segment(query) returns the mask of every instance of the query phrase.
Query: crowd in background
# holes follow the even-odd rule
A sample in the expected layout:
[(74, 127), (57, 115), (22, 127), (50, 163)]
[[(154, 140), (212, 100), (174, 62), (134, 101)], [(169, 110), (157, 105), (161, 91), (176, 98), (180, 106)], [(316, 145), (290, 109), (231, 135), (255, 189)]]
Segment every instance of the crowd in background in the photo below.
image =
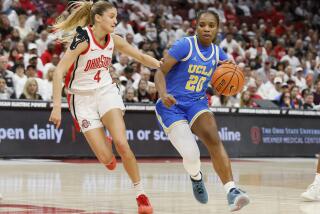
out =
[[(320, 19), (320, 2), (311, 0), (303, 1), (295, 0), (291, 1), (277, 0), (270, 1), (252, 0), (120, 0), (109, 0), (115, 4), (118, 10), (118, 24), (114, 32), (122, 36), (132, 45), (144, 52), (160, 60), (174, 42), (183, 37), (195, 34), (195, 20), (197, 11), (204, 9), (212, 10), (219, 14), (220, 20), (220, 29), (217, 42), (235, 63), (239, 65), (245, 74), (246, 82), (242, 92), (235, 96), (230, 97), (220, 96), (210, 87), (207, 91), (209, 105), (213, 106), (248, 107), (260, 107), (259, 100), (269, 101), (283, 108), (320, 110), (320, 43), (319, 39)], [(19, 99), (52, 100), (52, 84), (53, 74), (57, 65), (67, 46), (61, 43), (50, 27), (54, 24), (58, 16), (66, 17), (70, 14), (66, 10), (68, 0), (57, 1), (49, 0), (45, 1), (25, 0), (0, 0), (0, 99)], [(115, 53), (113, 59), (113, 65), (110, 70), (113, 80), (119, 84), (125, 102), (132, 102), (155, 103), (158, 97), (154, 82), (154, 75), (155, 71), (145, 67), (127, 56)]]

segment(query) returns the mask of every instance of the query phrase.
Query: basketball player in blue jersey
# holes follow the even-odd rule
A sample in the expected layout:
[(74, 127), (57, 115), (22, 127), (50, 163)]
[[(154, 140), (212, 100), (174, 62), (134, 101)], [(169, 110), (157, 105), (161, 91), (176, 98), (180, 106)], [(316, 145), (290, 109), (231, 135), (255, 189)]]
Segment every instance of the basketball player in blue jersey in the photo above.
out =
[(219, 63), (230, 63), (226, 55), (221, 48), (211, 42), (216, 38), (219, 26), (219, 18), (216, 13), (209, 11), (201, 11), (197, 17), (197, 35), (192, 37), (186, 37), (179, 40), (171, 47), (164, 59), (160, 69), (156, 72), (155, 79), (156, 87), (159, 93), (160, 98), (156, 104), (156, 113), (159, 122), (168, 136), (171, 142), (183, 158), (183, 163), (184, 167), (189, 174), (192, 182), (194, 197), (201, 203), (207, 203), (208, 197), (200, 169), (200, 152), (193, 134), (197, 135), (201, 141), (205, 144), (209, 152), (214, 168), (224, 185), (227, 195), (228, 203), (231, 211), (237, 211), (249, 203), (249, 198), (245, 192), (239, 189), (234, 183), (231, 168), (230, 161), (218, 134), (216, 122), (214, 117), (208, 106), (208, 102), (205, 92), (211, 79), (213, 74)]

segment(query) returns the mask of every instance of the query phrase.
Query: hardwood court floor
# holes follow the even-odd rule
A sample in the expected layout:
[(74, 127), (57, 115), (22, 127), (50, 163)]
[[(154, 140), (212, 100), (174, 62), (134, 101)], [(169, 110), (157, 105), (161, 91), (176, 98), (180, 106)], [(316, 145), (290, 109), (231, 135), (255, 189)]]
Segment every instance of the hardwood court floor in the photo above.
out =
[[(23, 213), (21, 214), (46, 213), (119, 214), (132, 214), (137, 212), (134, 196), (128, 177), (124, 171), (122, 164), (118, 164), (117, 169), (112, 172), (106, 171), (104, 167), (94, 161), (83, 163), (54, 161), (48, 160), (21, 160), (0, 160), (0, 192), (4, 196), (0, 203), (0, 214)], [(299, 197), (301, 193), (314, 178), (316, 159), (234, 159), (232, 163), (235, 181), (251, 196), (251, 204), (240, 211), (235, 213), (244, 214), (320, 214), (320, 202), (302, 202)], [(140, 160), (140, 167), (145, 189), (149, 195), (154, 206), (155, 214), (207, 214), (211, 213), (220, 214), (229, 213), (224, 190), (217, 176), (212, 170), (211, 165), (207, 159), (203, 162), (202, 167), (209, 196), (209, 203), (205, 205), (198, 204), (193, 197), (190, 181), (182, 166), (180, 160)]]

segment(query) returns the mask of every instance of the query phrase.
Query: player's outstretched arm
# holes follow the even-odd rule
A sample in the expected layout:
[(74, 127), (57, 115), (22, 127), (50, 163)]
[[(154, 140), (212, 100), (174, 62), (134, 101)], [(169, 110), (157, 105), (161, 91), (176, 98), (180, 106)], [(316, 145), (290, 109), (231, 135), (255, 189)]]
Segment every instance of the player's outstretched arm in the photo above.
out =
[(141, 51), (134, 47), (129, 44), (126, 40), (121, 37), (117, 35), (112, 35), (115, 44), (115, 48), (122, 53), (132, 57), (142, 64), (151, 68), (159, 68), (160, 66), (160, 61), (148, 55), (141, 52)]
[[(59, 128), (61, 123), (61, 99), (62, 81), (63, 77), (66, 72), (71, 66), (72, 64), (80, 54), (84, 51), (85, 51), (88, 46), (88, 43), (83, 41), (79, 43), (75, 38), (58, 64), (53, 77), (53, 108), (50, 116), (49, 121), (54, 123), (56, 126), (56, 128)], [(74, 43), (77, 42), (77, 44)]]

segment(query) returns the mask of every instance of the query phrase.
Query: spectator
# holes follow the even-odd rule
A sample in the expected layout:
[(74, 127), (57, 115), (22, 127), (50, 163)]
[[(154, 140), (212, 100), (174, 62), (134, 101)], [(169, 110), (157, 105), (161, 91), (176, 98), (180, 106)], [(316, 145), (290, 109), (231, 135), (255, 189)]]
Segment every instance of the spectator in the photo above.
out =
[(291, 93), (292, 107), (295, 109), (301, 109), (303, 104), (302, 100), (301, 99), (301, 95), (299, 94), (299, 90), (300, 91), (298, 86), (293, 86), (291, 89), (290, 95)]
[(306, 81), (306, 79), (302, 76), (304, 75), (303, 68), (301, 67), (297, 67), (296, 69), (295, 76), (293, 76), (293, 81), (294, 79), (295, 83), (300, 89), (301, 90), (305, 88), (307, 88)]
[(134, 34), (130, 33), (127, 33), (125, 37), (127, 42), (131, 45), (137, 48), (138, 48), (136, 44), (133, 42), (134, 38)]
[(6, 83), (6, 86), (12, 90), (13, 91), (14, 91), (14, 87), (13, 80), (14, 73), (11, 71), (7, 69), (8, 62), (8, 58), (0, 55), (0, 77), (4, 79)]
[(138, 98), (135, 95), (135, 89), (132, 87), (128, 87), (127, 89), (126, 87), (124, 98), (124, 102), (133, 103), (134, 103), (138, 102)]
[(139, 82), (137, 91), (138, 93), (138, 97), (137, 95), (139, 102), (148, 103), (151, 101), (151, 97), (148, 91), (148, 82), (146, 80), (142, 79)]
[[(11, 34), (13, 32), (13, 28), (10, 24), (10, 22), (7, 16), (5, 15), (7, 14), (0, 14), (0, 35), (2, 35), (2, 39), (4, 39), (4, 40), (8, 38)], [(0, 53), (1, 55), (1, 51)]]
[(136, 34), (134, 34), (134, 42), (137, 47), (141, 42), (145, 42), (147, 41), (146, 32), (146, 28), (143, 26), (141, 26)]
[(154, 83), (153, 82), (149, 82), (151, 83), (148, 83), (148, 92), (150, 95), (150, 100), (152, 103), (156, 103), (159, 97), (158, 96), (157, 90)]
[(225, 46), (227, 49), (227, 53), (232, 53), (234, 49), (239, 50), (241, 56), (244, 56), (244, 52), (239, 43), (233, 38), (235, 36), (230, 32), (228, 32), (225, 39), (220, 43), (220, 47), (224, 48)]
[(176, 34), (174, 30), (172, 28), (172, 24), (168, 21), (166, 21), (165, 24), (165, 29), (163, 29), (159, 35), (160, 41), (160, 47), (163, 49), (169, 47), (167, 46), (171, 46), (176, 39)]
[(279, 105), (280, 108), (284, 108), (287, 109), (292, 108), (292, 106), (291, 97), (289, 92), (284, 92), (280, 98)]
[(18, 65), (15, 69), (15, 73), (13, 77), (14, 88), (16, 97), (19, 98), (23, 91), (24, 86), (27, 80), (27, 76), (25, 74), (25, 70), (23, 65)]
[(188, 35), (188, 30), (190, 27), (190, 22), (188, 21), (184, 21), (181, 27), (176, 30), (176, 36), (175, 36), (177, 40), (182, 38), (183, 37), (189, 36)]
[(32, 31), (29, 25), (26, 24), (26, 20), (27, 18), (26, 14), (23, 13), (18, 16), (19, 18), (19, 26), (16, 26), (17, 31), (18, 30), (20, 38), (23, 39), (25, 39), (30, 32)]
[(14, 92), (11, 88), (7, 87), (6, 82), (4, 78), (0, 77), (0, 100), (2, 100), (14, 98)]
[(135, 35), (134, 34), (134, 32), (132, 27), (129, 23), (129, 16), (126, 14), (122, 16), (121, 19), (120, 23), (116, 26), (115, 30), (115, 34), (117, 34), (124, 38), (125, 38), (127, 34)]
[(281, 59), (281, 61), (287, 61), (288, 63), (295, 71), (296, 67), (300, 66), (300, 62), (298, 58), (295, 56), (294, 55), (295, 51), (294, 48), (290, 47), (288, 50), (288, 51), (287, 55), (283, 56)]
[(248, 50), (248, 51), (250, 54), (250, 59), (254, 59), (259, 55), (261, 55), (264, 62), (265, 60), (266, 62), (267, 57), (268, 57), (266, 49), (261, 45), (260, 44), (259, 40), (258, 39), (254, 39), (251, 46)]
[(28, 79), (31, 78), (35, 79), (37, 81), (37, 85), (38, 91), (37, 91), (41, 96), (42, 98), (44, 94), (46, 89), (44, 88), (43, 81), (45, 81), (41, 78), (39, 78), (38, 73), (35, 66), (33, 65), (28, 65), (26, 69), (26, 77), (27, 75)]
[(314, 98), (314, 104), (316, 105), (320, 105), (320, 81), (319, 79), (316, 83), (315, 87), (315, 91), (313, 92)]
[(45, 64), (44, 67), (43, 72), (43, 76), (46, 76), (49, 69), (53, 67), (56, 67), (58, 64), (60, 59), (58, 55), (57, 54), (53, 54), (52, 57), (51, 61), (50, 62)]
[(309, 93), (306, 93), (304, 101), (303, 108), (305, 110), (313, 110), (315, 105), (314, 102), (314, 97), (312, 93), (308, 92)]
[(26, 83), (24, 87), (23, 93), (21, 95), (19, 99), (39, 100), (42, 100), (42, 98), (38, 93), (38, 84), (35, 78), (29, 78)]
[(158, 34), (157, 29), (155, 23), (155, 18), (156, 18), (155, 14), (151, 13), (148, 16), (148, 20), (146, 24), (144, 26), (146, 30), (146, 36), (149, 42), (150, 41), (156, 41), (157, 39)]
[(52, 61), (53, 53), (54, 55), (55, 45), (53, 43), (49, 43), (47, 46), (47, 48), (41, 56), (41, 60), (43, 65), (47, 65), (46, 64), (51, 62)]
[(128, 66), (129, 60), (128, 56), (127, 56), (123, 54), (121, 54), (119, 58), (119, 62), (114, 64), (113, 66), (115, 69), (116, 73), (119, 73), (117, 74), (122, 75), (124, 71), (124, 69)]
[(248, 90), (250, 93), (250, 97), (253, 99), (262, 99), (262, 98), (257, 92), (257, 85), (255, 81), (252, 81), (248, 83)]
[(277, 71), (271, 68), (271, 62), (268, 60), (266, 60), (263, 65), (263, 67), (262, 67), (257, 70), (257, 74), (265, 84), (268, 80), (270, 80), (271, 75), (272, 76), (274, 77), (276, 75)]
[(47, 48), (49, 43), (51, 42), (49, 38), (48, 40), (48, 34), (47, 30), (42, 30), (40, 34), (40, 38), (35, 41), (35, 43), (37, 46), (37, 55), (40, 56), (44, 53)]
[(134, 71), (133, 67), (129, 65), (130, 66), (127, 66), (124, 70), (124, 76), (127, 80), (126, 87), (132, 87), (134, 82), (133, 75), (134, 75)]
[(149, 85), (151, 82), (150, 83), (151, 72), (148, 68), (144, 67), (141, 70), (140, 74), (140, 78), (134, 81), (133, 85), (132, 85), (137, 91), (139, 83), (141, 79), (146, 80), (148, 85), (149, 87)]
[(53, 84), (52, 86), (53, 82), (53, 75), (56, 68), (55, 67), (51, 67), (48, 71), (46, 75), (46, 79), (45, 79), (42, 81), (43, 85), (43, 90), (44, 88), (43, 95), (43, 100), (47, 100), (48, 101), (52, 100), (52, 95), (53, 91), (52, 93)]

